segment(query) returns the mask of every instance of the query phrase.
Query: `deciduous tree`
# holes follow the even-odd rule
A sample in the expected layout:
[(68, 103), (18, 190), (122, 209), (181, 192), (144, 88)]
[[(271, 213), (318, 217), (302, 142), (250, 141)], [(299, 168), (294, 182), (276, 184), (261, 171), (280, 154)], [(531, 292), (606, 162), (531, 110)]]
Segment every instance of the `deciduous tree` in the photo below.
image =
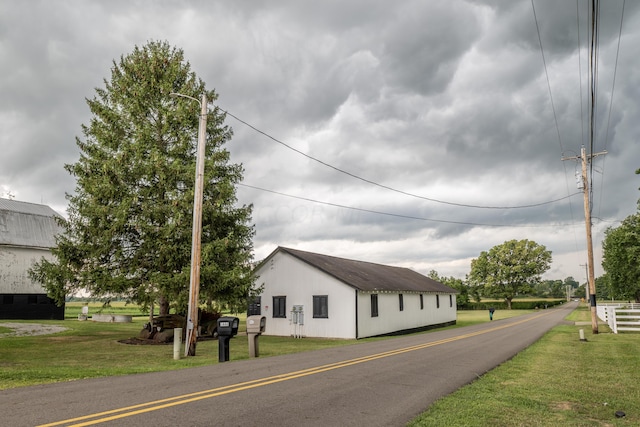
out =
[(456, 304), (458, 308), (467, 306), (470, 301), (469, 291), (469, 287), (464, 280), (452, 276), (448, 277), (440, 276), (436, 270), (431, 270), (428, 275), (428, 277), (452, 288), (459, 292), (456, 296)]
[(551, 261), (551, 252), (544, 246), (526, 239), (507, 241), (500, 245), (495, 246), (487, 252), (483, 251), (477, 259), (472, 260), (469, 278), (470, 283), (476, 286), (483, 286), (485, 295), (504, 299), (510, 310), (512, 300), (516, 295), (531, 292), (534, 285), (541, 280), (541, 275), (549, 269)]

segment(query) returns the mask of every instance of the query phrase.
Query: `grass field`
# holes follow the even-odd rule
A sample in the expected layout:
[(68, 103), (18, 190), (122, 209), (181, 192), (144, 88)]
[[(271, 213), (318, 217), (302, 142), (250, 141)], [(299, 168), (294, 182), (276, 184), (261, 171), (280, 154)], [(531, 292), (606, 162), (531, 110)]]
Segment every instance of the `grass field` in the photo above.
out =
[[(451, 395), (438, 401), (409, 425), (416, 426), (623, 426), (640, 425), (640, 385), (637, 371), (640, 364), (640, 335), (631, 333), (614, 335), (603, 325), (599, 335), (591, 335), (590, 326), (561, 325), (553, 329), (538, 342), (507, 362)], [(122, 304), (103, 310), (103, 314), (129, 314), (134, 316), (133, 323), (104, 323), (77, 321), (82, 304), (74, 303), (67, 308), (67, 321), (36, 321), (43, 324), (64, 326), (69, 329), (60, 333), (42, 336), (0, 338), (0, 389), (86, 378), (180, 369), (217, 363), (217, 340), (206, 340), (198, 343), (197, 356), (173, 360), (173, 345), (125, 345), (117, 341), (135, 337), (149, 318), (134, 307)], [(260, 340), (260, 356), (265, 357), (335, 346), (354, 345), (368, 340), (299, 339), (262, 336)], [(247, 336), (240, 335), (231, 340), (230, 361), (248, 358)], [(489, 321), (488, 313), (483, 311), (460, 311), (456, 327)], [(569, 317), (572, 321), (590, 320), (588, 308), (582, 306)], [(500, 310), (495, 313), (494, 320), (520, 315), (530, 311)], [(577, 331), (584, 328), (588, 342), (580, 342)], [(617, 410), (625, 411), (626, 418), (614, 418)], [(100, 305), (92, 305), (89, 314), (98, 312)], [(0, 334), (10, 332), (5, 328), (0, 328)], [(241, 332), (244, 327), (244, 315), (241, 320)]]
[[(51, 335), (0, 338), (0, 390), (17, 387), (87, 378), (181, 369), (218, 363), (218, 340), (210, 339), (197, 342), (196, 357), (173, 359), (173, 344), (151, 345), (129, 345), (118, 342), (137, 336), (149, 318), (134, 306), (126, 306), (122, 302), (102, 310), (100, 304), (89, 304), (89, 314), (128, 314), (133, 316), (133, 323), (105, 323), (77, 320), (83, 304), (72, 303), (67, 306), (64, 321), (9, 321), (13, 323), (36, 323), (66, 327), (66, 331)], [(356, 340), (304, 339), (262, 336), (260, 340), (260, 356), (265, 357), (307, 351), (325, 347), (355, 344)], [(230, 346), (230, 361), (249, 358), (247, 335), (239, 335), (232, 339)], [(240, 333), (246, 332), (245, 314), (226, 313), (240, 318)], [(0, 333), (9, 333), (11, 329), (3, 328)]]
[[(561, 325), (548, 332), (542, 339), (507, 362), (486, 374), (471, 384), (438, 401), (409, 425), (413, 427), (420, 426), (495, 426), (640, 426), (640, 386), (638, 371), (640, 364), (640, 335), (631, 333), (614, 335), (606, 326), (599, 325), (599, 334), (593, 336), (590, 326)], [(590, 321), (590, 313), (585, 305), (571, 313), (570, 321)], [(579, 331), (583, 328), (588, 342), (579, 341)], [(621, 410), (627, 415), (623, 418), (616, 418), (615, 412)]]

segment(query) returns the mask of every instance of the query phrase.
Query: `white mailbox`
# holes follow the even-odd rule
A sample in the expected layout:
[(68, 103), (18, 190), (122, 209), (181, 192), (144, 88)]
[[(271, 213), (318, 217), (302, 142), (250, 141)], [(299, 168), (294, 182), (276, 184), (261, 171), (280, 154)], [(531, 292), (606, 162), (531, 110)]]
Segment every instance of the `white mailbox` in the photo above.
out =
[(265, 332), (266, 322), (266, 317), (258, 315), (247, 316), (247, 334), (253, 333), (258, 334)]

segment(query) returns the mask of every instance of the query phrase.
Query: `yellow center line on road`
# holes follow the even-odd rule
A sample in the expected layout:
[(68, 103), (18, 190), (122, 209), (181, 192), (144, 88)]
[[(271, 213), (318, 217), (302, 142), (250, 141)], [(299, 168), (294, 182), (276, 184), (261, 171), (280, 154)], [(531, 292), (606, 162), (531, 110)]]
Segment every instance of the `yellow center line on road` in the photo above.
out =
[(530, 321), (549, 313), (545, 312), (532, 317), (512, 323), (498, 326), (485, 330), (473, 332), (427, 343), (411, 346), (329, 364), (249, 381), (153, 401), (130, 406), (40, 425), (36, 427), (51, 427), (65, 425), (72, 427), (88, 426), (115, 420), (201, 400), (281, 382), (329, 371), (358, 364), (418, 350), (461, 340), (511, 327)]

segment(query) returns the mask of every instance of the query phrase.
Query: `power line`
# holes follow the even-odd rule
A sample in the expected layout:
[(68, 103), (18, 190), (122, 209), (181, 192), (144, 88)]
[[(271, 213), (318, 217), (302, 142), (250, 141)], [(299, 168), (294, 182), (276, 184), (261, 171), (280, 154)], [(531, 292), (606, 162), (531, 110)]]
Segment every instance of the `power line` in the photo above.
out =
[[(585, 126), (584, 117), (584, 109), (583, 94), (582, 77), (581, 54), (580, 25), (580, 21), (579, 0), (576, 0), (576, 17), (577, 39), (578, 66), (579, 70), (579, 82), (580, 96), (579, 100), (580, 106), (581, 139), (582, 146), (584, 145), (585, 139), (584, 130)], [(574, 242), (577, 255), (579, 251), (579, 248), (577, 234), (577, 230), (574, 229)], [(575, 221), (572, 204), (571, 201), (569, 205), (572, 222)], [(565, 169), (565, 179), (566, 177), (566, 168), (563, 161), (563, 166)], [(567, 192), (569, 192), (569, 185), (567, 180)]]
[[(534, 3), (534, 0), (531, 0), (532, 9), (537, 32), (541, 55), (543, 63), (547, 84), (551, 105), (557, 132), (558, 140), (561, 152), (561, 156), (565, 155), (559, 128), (550, 82), (543, 45), (541, 38), (540, 30)], [(563, 161), (563, 167), (567, 194), (570, 194), (569, 181), (567, 177), (567, 167)], [(569, 206), (570, 214), (572, 223), (576, 222), (575, 221), (572, 204), (570, 201)], [(579, 66), (579, 70), (581, 70), (580, 60), (579, 37), (579, 24), (578, 26), (578, 46)], [(576, 246), (576, 250), (578, 250), (577, 234), (574, 229), (574, 241)], [(582, 109), (582, 96), (580, 101)], [(580, 82), (580, 89), (582, 92), (582, 87)], [(581, 71), (579, 71), (580, 77), (581, 79)], [(578, 7), (576, 0), (576, 8)]]
[(535, 8), (533, 0), (531, 0), (534, 18), (536, 26), (540, 49), (545, 72), (549, 95), (552, 109), (556, 126), (558, 140), (561, 150), (561, 154), (564, 155), (564, 149), (562, 144), (556, 112), (551, 89), (549, 76), (541, 38), (540, 31)]
[[(614, 69), (611, 92), (610, 101), (607, 124), (605, 135), (605, 139), (604, 150), (606, 150), (608, 145), (610, 123), (612, 110), (612, 106), (614, 95), (615, 85), (617, 73), (618, 63), (620, 48), (621, 37), (625, 7), (626, 0), (623, 0), (620, 22), (620, 25), (618, 39)], [(604, 183), (604, 170), (606, 158), (604, 157), (602, 167), (602, 173), (601, 186), (599, 206), (599, 213), (602, 205), (602, 198)]]
[[(599, 31), (599, 19), (600, 5), (599, 0), (591, 0), (591, 34), (590, 57), (590, 99), (591, 103), (590, 108), (590, 154), (594, 153), (595, 138), (596, 130), (596, 122), (595, 117), (597, 109), (597, 94), (598, 72)], [(590, 185), (590, 201), (593, 197), (593, 161), (589, 163), (590, 172), (589, 177)], [(590, 210), (594, 207), (591, 205)]]
[(406, 219), (452, 224), (486, 227), (500, 227), (523, 228), (534, 228), (561, 227), (571, 227), (577, 224), (567, 224), (537, 225), (490, 224), (460, 221), (445, 220), (439, 219), (421, 217), (409, 215), (397, 214), (386, 212), (354, 207), (330, 202), (321, 201), (305, 197), (292, 195), (243, 183), (239, 183), (236, 185), (286, 197), (324, 205), (357, 211)]
[(391, 187), (362, 177), (332, 165), (299, 150), (289, 145), (252, 125), (218, 106), (218, 109), (246, 126), (279, 144), (307, 158), (323, 165), (327, 167), (356, 179), (378, 187), (408, 196), (436, 203), (468, 208), (502, 210), (517, 209), (521, 209), (537, 207), (554, 203), (564, 200), (580, 193), (576, 193), (560, 198), (543, 202), (517, 206), (482, 206), (463, 203), (459, 203), (441, 200), (418, 195)]
[(583, 103), (582, 80), (581, 53), (580, 36), (580, 23), (579, 4), (579, 0), (576, 0), (576, 11), (577, 33), (578, 45), (577, 50), (578, 54), (579, 76), (580, 98), (581, 115), (580, 113), (581, 120), (581, 141), (584, 145), (584, 118)]

